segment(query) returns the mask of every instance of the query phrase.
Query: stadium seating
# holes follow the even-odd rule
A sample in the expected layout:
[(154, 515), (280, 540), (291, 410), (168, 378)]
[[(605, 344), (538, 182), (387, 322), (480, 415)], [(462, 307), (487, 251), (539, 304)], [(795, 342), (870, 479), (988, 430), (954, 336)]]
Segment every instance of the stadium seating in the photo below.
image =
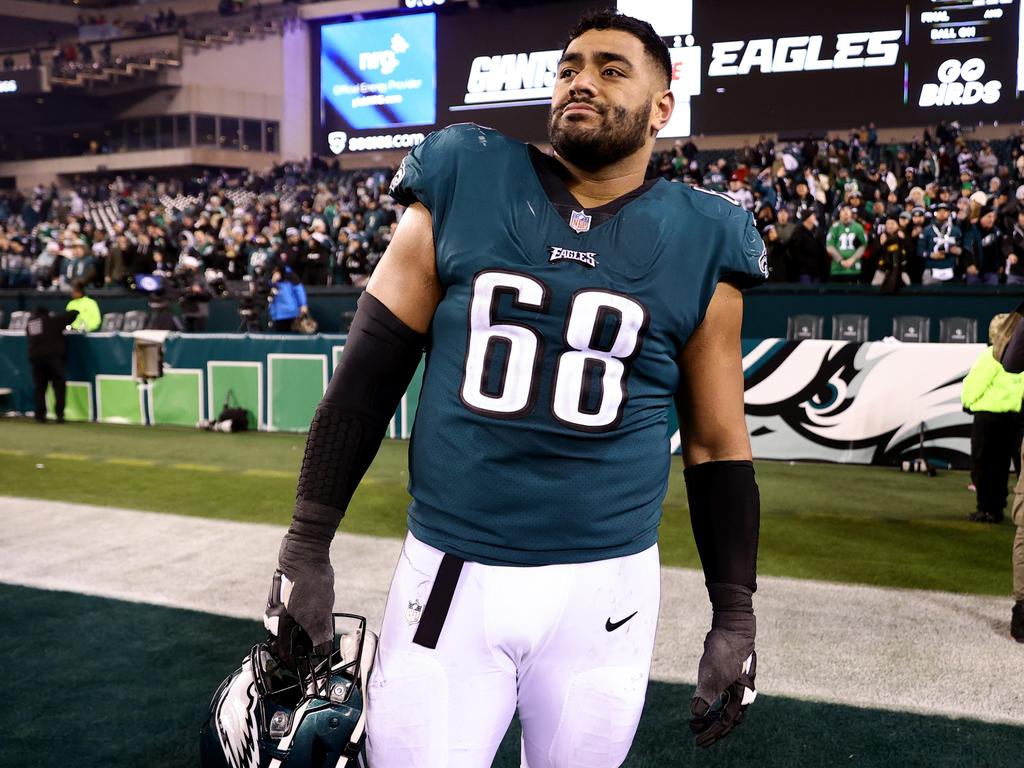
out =
[(104, 332), (115, 332), (121, 330), (124, 322), (124, 313), (116, 312), (104, 313), (100, 330)]
[(867, 315), (859, 314), (837, 314), (832, 316), (832, 339), (853, 342), (865, 342), (869, 340), (869, 321)]
[(977, 343), (977, 319), (965, 317), (949, 317), (940, 319), (939, 343)]
[(8, 330), (13, 331), (24, 331), (26, 328), (31, 314), (27, 311), (16, 311), (11, 313), (10, 324), (9, 322)]
[(817, 315), (802, 314), (790, 316), (787, 321), (787, 339), (793, 340), (820, 339), (824, 337), (824, 317)]
[(141, 310), (134, 310), (125, 313), (121, 330), (126, 333), (133, 332), (144, 329), (146, 321), (147, 313)]
[(917, 315), (905, 315), (893, 317), (893, 337), (902, 342), (911, 343), (928, 343), (930, 339), (930, 318)]

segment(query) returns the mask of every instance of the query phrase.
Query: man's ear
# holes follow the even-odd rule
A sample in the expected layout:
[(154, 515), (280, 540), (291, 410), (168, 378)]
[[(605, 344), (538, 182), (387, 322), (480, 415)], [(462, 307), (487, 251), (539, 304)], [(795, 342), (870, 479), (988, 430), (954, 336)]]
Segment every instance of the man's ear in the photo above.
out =
[(661, 92), (659, 97), (652, 102), (651, 113), (651, 127), (655, 133), (660, 132), (668, 123), (674, 110), (675, 102), (674, 95), (671, 90), (666, 90)]

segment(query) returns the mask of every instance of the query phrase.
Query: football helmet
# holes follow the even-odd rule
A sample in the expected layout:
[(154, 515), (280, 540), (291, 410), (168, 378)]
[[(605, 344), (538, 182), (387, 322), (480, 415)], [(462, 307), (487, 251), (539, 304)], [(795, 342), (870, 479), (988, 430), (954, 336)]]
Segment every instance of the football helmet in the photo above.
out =
[(221, 683), (214, 695), (207, 720), (200, 730), (200, 761), (202, 768), (346, 768), (356, 765), (362, 749), (366, 717), (365, 692), (376, 649), (377, 634), (367, 630), (365, 618), (349, 614), (334, 614), (335, 628), (344, 627), (336, 637), (331, 654), (319, 657), (311, 651), (296, 655), (294, 671), (277, 659), (266, 642), (255, 645), (237, 670)]

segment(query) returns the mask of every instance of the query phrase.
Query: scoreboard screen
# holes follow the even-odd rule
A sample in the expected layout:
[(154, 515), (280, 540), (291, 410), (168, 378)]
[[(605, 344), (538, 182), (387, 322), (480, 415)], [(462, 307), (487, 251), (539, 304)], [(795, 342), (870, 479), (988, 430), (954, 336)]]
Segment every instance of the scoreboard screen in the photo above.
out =
[[(779, 131), (793, 133), (857, 127), (872, 122), (886, 127), (932, 125), (941, 120), (974, 123), (1024, 120), (1024, 14), (1021, 0), (860, 0), (810, 13), (805, 2), (778, 0), (770, 13), (742, 13), (738, 3), (647, 0), (618, 0), (618, 10), (649, 20), (670, 49), (676, 109), (661, 137)], [(599, 5), (581, 0), (554, 4), (472, 9), (462, 4), (445, 4), (443, 12), (421, 11), (325, 23), (320, 28), (313, 64), (319, 89), (312, 147), (318, 154), (415, 147), (430, 131), (457, 122), (477, 122), (530, 142), (545, 142), (548, 110), (559, 57), (568, 31), (583, 13)]]

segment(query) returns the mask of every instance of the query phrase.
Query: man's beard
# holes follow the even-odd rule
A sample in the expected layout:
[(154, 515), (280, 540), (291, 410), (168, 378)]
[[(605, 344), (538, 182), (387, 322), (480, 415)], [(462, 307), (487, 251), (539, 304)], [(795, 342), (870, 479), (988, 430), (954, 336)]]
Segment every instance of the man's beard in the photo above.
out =
[[(590, 102), (570, 102), (552, 112), (549, 122), (549, 141), (558, 155), (579, 168), (592, 172), (608, 166), (631, 154), (643, 146), (648, 137), (648, 122), (649, 108), (644, 105), (631, 112), (624, 107), (609, 108)], [(585, 103), (597, 110), (601, 120), (597, 126), (587, 126), (571, 121), (563, 122), (561, 118), (564, 109), (572, 103)]]

